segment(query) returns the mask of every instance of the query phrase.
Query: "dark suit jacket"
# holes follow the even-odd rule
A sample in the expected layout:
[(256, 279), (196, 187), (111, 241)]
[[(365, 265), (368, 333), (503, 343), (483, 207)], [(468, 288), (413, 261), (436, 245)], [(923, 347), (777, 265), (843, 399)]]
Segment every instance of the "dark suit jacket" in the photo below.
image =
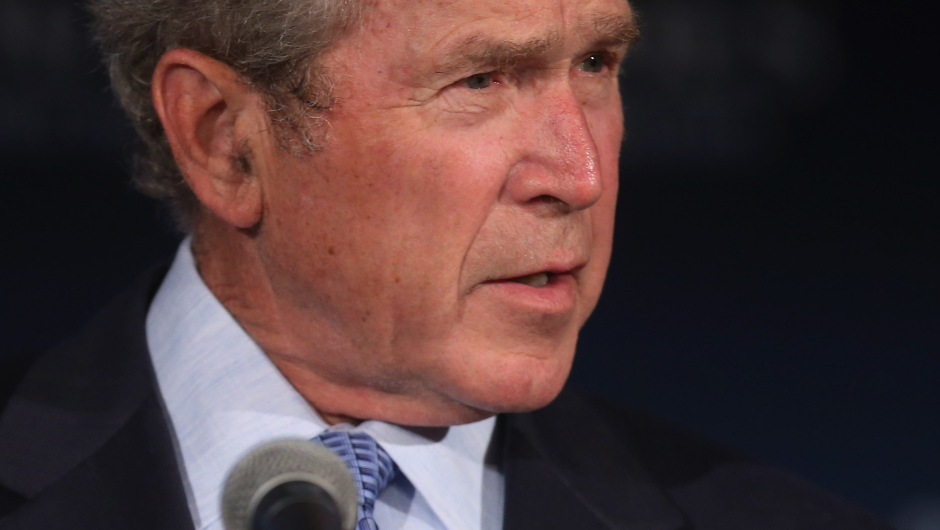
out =
[[(174, 438), (170, 432), (147, 349), (144, 325), (148, 305), (166, 269), (150, 273), (102, 312), (79, 335), (38, 357), (0, 415), (0, 529), (59, 530), (192, 529), (192, 523), (178, 468)], [(501, 416), (497, 430), (506, 480), (505, 529), (754, 530), (870, 529), (887, 528), (870, 517), (773, 468), (699, 438), (636, 411), (566, 391), (554, 403), (538, 412)]]

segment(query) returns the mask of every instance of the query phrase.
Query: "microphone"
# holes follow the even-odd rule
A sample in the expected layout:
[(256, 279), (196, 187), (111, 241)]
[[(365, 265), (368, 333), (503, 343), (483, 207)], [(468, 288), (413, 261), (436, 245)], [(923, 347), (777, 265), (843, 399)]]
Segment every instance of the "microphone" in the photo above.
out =
[(227, 477), (222, 496), (222, 519), (227, 530), (353, 530), (357, 520), (358, 496), (352, 476), (344, 462), (329, 449), (313, 442), (302, 440), (282, 439), (261, 445), (252, 450), (234, 466)]

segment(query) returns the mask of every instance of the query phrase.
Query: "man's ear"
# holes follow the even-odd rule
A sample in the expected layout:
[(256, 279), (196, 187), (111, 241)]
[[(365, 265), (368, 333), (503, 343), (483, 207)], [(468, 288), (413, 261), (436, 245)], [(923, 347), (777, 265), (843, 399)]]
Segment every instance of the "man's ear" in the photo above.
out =
[(232, 68), (201, 53), (185, 49), (175, 49), (163, 54), (156, 67), (152, 79), (152, 94), (153, 102), (180, 171), (204, 207), (231, 225), (240, 228), (251, 228), (260, 221), (262, 214), (262, 191), (259, 175), (254, 173), (248, 133), (260, 131), (258, 99), (238, 77)]

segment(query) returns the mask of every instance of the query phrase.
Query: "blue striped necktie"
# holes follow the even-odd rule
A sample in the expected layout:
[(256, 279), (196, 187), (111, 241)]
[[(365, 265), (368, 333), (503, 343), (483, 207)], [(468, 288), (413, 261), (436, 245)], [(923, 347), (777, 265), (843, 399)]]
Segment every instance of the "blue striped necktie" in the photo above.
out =
[(365, 433), (336, 431), (323, 433), (314, 438), (313, 441), (327, 447), (340, 456), (352, 473), (358, 492), (359, 504), (357, 530), (378, 530), (373, 517), (375, 501), (394, 476), (395, 466), (390, 456), (372, 437)]

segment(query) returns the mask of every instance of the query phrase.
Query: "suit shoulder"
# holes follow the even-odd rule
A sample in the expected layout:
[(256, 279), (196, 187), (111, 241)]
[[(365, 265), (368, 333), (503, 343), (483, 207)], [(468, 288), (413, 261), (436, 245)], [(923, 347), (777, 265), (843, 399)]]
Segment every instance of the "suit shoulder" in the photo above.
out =
[(4, 359), (0, 362), (0, 418), (7, 403), (15, 392), (24, 376), (39, 355), (39, 352), (33, 351), (26, 353), (20, 354)]
[(154, 269), (141, 277), (126, 291), (95, 315), (81, 330), (45, 351), (18, 359), (3, 383), (0, 414), (0, 485), (26, 498), (31, 498), (102, 445), (116, 426), (122, 424), (134, 411), (151, 390), (150, 381), (152, 377), (144, 328), (146, 312), (152, 294), (162, 277), (162, 269)]
[(638, 461), (651, 480), (679, 507), (697, 530), (719, 530), (761, 528), (765, 530), (803, 529), (885, 529), (889, 527), (863, 511), (772, 465), (645, 412), (602, 398), (566, 390), (544, 413), (554, 421), (578, 425), (592, 436), (610, 437), (609, 447), (617, 447)]
[(0, 378), (0, 389), (10, 395), (0, 394), (0, 398), (6, 398), (9, 403), (23, 397), (44, 402), (53, 400), (64, 401), (83, 398), (89, 380), (85, 373), (107, 373), (120, 371), (122, 362), (126, 362), (126, 357), (122, 352), (130, 345), (146, 351), (144, 340), (144, 322), (150, 302), (166, 271), (166, 264), (160, 264), (144, 272), (120, 294), (103, 307), (94, 312), (78, 330), (46, 349), (15, 357), (11, 361), (10, 375)]
[(26, 498), (12, 490), (0, 485), (0, 523), (2, 523), (4, 518), (15, 511), (26, 502)]
[(668, 488), (688, 482), (718, 466), (734, 463), (756, 463), (754, 458), (644, 411), (594, 395), (566, 389), (551, 405), (535, 413), (542, 423), (557, 423), (571, 426), (576, 424), (581, 436), (598, 436), (611, 439), (615, 445), (639, 459), (645, 469), (658, 484)]

